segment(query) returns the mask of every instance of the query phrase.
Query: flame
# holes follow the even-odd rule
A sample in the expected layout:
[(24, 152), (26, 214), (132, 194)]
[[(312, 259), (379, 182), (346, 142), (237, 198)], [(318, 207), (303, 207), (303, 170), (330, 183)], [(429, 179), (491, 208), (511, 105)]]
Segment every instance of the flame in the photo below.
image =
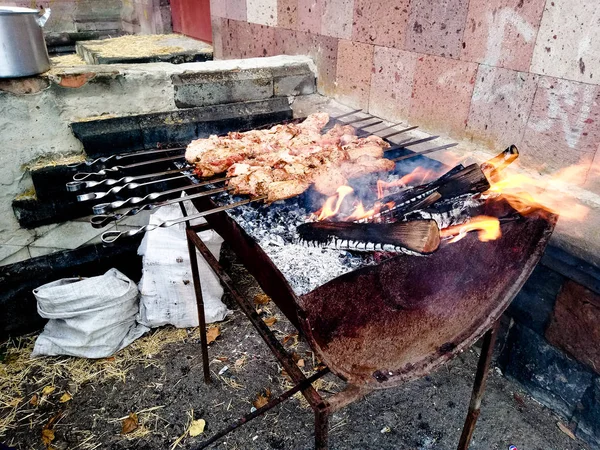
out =
[(354, 191), (350, 186), (343, 185), (337, 188), (337, 194), (328, 198), (324, 204), (320, 211), (318, 211), (318, 216), (317, 220), (321, 221), (334, 216), (338, 214), (343, 201), (345, 197)]
[(375, 208), (373, 208), (367, 211), (364, 207), (362, 203), (363, 202), (359, 202), (357, 206), (355, 208), (352, 214), (345, 219), (347, 221), (356, 221), (372, 216), (377, 212)]
[(499, 219), (495, 217), (485, 216), (476, 216), (464, 224), (452, 226), (440, 231), (440, 238), (446, 238), (453, 237), (448, 241), (451, 243), (457, 242), (465, 237), (468, 232), (478, 230), (478, 237), (481, 242), (486, 242), (497, 239), (501, 237), (501, 232)]
[(387, 182), (382, 180), (377, 180), (377, 190), (379, 199), (385, 196), (387, 190), (395, 186), (405, 187), (410, 184), (414, 184), (417, 185), (425, 183), (426, 181), (441, 175), (432, 169), (428, 169), (419, 166), (410, 173), (397, 180), (391, 182)]
[(587, 207), (574, 200), (572, 193), (573, 187), (581, 183), (587, 177), (589, 168), (583, 165), (574, 165), (561, 170), (551, 175), (540, 178), (534, 178), (521, 173), (516, 173), (504, 175), (498, 180), (492, 183), (488, 193), (502, 194), (513, 208), (521, 214), (526, 215), (535, 209), (544, 209), (552, 213), (561, 215), (561, 219), (581, 221), (585, 219), (589, 211)]

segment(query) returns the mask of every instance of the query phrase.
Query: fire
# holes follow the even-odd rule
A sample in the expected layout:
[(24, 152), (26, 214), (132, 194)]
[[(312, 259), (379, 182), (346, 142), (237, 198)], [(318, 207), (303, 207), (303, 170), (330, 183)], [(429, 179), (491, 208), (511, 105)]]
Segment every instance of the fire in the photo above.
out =
[(357, 221), (365, 218), (370, 217), (376, 214), (376, 210), (377, 209), (373, 208), (367, 211), (364, 207), (362, 203), (363, 202), (359, 202), (354, 211), (351, 215), (346, 218), (347, 221)]
[(500, 238), (501, 236), (500, 222), (498, 218), (489, 216), (477, 216), (462, 224), (449, 227), (440, 231), (440, 238), (453, 238), (448, 241), (451, 243), (457, 242), (465, 237), (469, 231), (478, 231), (478, 237), (481, 242), (486, 242)]
[(439, 173), (432, 169), (426, 169), (419, 166), (410, 173), (397, 180), (391, 182), (387, 182), (382, 180), (377, 180), (377, 185), (378, 197), (379, 199), (385, 196), (388, 189), (399, 186), (402, 187), (406, 187), (410, 184), (417, 185), (422, 184), (440, 175)]
[(541, 178), (535, 178), (519, 173), (509, 174), (492, 183), (489, 193), (502, 194), (513, 208), (523, 215), (527, 215), (532, 210), (542, 208), (552, 213), (559, 214), (561, 219), (581, 221), (585, 219), (589, 211), (587, 207), (575, 201), (571, 193), (574, 187), (588, 176), (588, 168), (582, 165), (574, 165), (561, 170), (552, 175)]
[(317, 220), (321, 221), (334, 216), (338, 214), (343, 201), (347, 195), (351, 194), (354, 190), (349, 186), (340, 186), (337, 190), (337, 194), (328, 198), (323, 206), (319, 212), (318, 218)]

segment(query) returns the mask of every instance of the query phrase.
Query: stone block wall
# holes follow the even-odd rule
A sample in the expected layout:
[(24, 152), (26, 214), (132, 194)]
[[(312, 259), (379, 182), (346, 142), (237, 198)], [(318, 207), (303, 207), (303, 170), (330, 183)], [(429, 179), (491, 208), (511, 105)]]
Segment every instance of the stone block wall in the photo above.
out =
[[(404, 119), (436, 132), (445, 132), (457, 138), (473, 139), (498, 150), (515, 143), (522, 151), (524, 164), (547, 173), (574, 164), (583, 164), (587, 169), (599, 164), (600, 120), (600, 63), (593, 43), (600, 30), (596, 3), (585, 0), (393, 0), (212, 0), (211, 5), (215, 58), (240, 58), (284, 54), (310, 54), (319, 68), (319, 90), (346, 103), (391, 120)], [(599, 194), (600, 182), (583, 178), (579, 182)]]
[(170, 0), (122, 0), (121, 23), (123, 32), (130, 34), (168, 34), (172, 32), (172, 24), (170, 4)]

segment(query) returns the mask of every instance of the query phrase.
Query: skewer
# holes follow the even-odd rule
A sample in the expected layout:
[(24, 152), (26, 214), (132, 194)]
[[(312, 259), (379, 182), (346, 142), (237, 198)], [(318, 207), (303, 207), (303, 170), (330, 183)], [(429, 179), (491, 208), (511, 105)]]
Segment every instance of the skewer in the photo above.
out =
[[(109, 203), (103, 203), (93, 206), (93, 213), (97, 215), (104, 214), (133, 204), (133, 206), (156, 200), (162, 197), (175, 193), (188, 191), (203, 186), (200, 184), (194, 184), (196, 185), (185, 186), (161, 192), (157, 192), (151, 193), (143, 197), (131, 197), (125, 200), (120, 200)], [(231, 189), (231, 187), (222, 187), (208, 191), (204, 191), (209, 195), (221, 192), (224, 192)]]
[(439, 151), (453, 147), (459, 144), (455, 143), (450, 143), (452, 144), (447, 144), (429, 149), (417, 153), (413, 153), (408, 155), (401, 156), (397, 158), (391, 159), (392, 161), (397, 162), (415, 157), (421, 156), (427, 154)]
[[(382, 136), (378, 136), (381, 137), (383, 139), (388, 139), (399, 134), (413, 130), (418, 128), (418, 126), (412, 126), (407, 128)], [(397, 125), (393, 125), (389, 127), (388, 128), (392, 128)], [(377, 131), (381, 131), (385, 129), (387, 129), (385, 128)]]
[(130, 176), (117, 179), (106, 179), (99, 181), (74, 181), (66, 183), (66, 189), (70, 192), (77, 192), (87, 188), (103, 186), (113, 186), (124, 182), (125, 184), (144, 179), (158, 177), (172, 174), (181, 173), (183, 169), (174, 169), (166, 171), (136, 176)]
[(85, 161), (80, 163), (68, 164), (67, 167), (72, 168), (77, 168), (87, 166), (87, 167), (99, 164), (103, 164), (110, 161), (119, 161), (123, 159), (130, 158), (138, 156), (144, 156), (159, 153), (174, 151), (181, 151), (186, 149), (186, 147), (176, 147), (174, 148), (156, 149), (144, 151), (135, 152), (120, 154), (112, 155), (100, 157), (90, 161)]
[(102, 242), (106, 244), (111, 244), (121, 237), (128, 236), (132, 236), (159, 228), (165, 228), (184, 222), (201, 218), (213, 214), (224, 211), (253, 202), (263, 200), (267, 198), (267, 196), (263, 196), (244, 200), (234, 203), (225, 205), (206, 211), (197, 214), (176, 219), (168, 220), (156, 225), (150, 224), (133, 230), (125, 231), (108, 231), (102, 234), (101, 237)]
[[(90, 173), (79, 172), (74, 175), (73, 178), (76, 181), (81, 181), (85, 180), (90, 177), (97, 176), (101, 177), (105, 176), (109, 173), (117, 173), (133, 168), (141, 167), (146, 165), (150, 165), (161, 162), (165, 162), (179, 160), (184, 158), (184, 155), (179, 156), (156, 159), (151, 160), (127, 165), (123, 166), (114, 166), (110, 168), (106, 168), (96, 172)], [(180, 170), (193, 169), (192, 166), (187, 165)]]
[(202, 192), (156, 203), (151, 203), (143, 205), (139, 207), (132, 208), (122, 213), (106, 215), (95, 215), (89, 220), (93, 228), (103, 228), (113, 221), (117, 222), (126, 217), (133, 216), (138, 214), (145, 210), (150, 211), (157, 209), (164, 206), (210, 195), (215, 193), (222, 192), (222, 188), (218, 188), (216, 189)]
[[(131, 182), (121, 186), (117, 186), (112, 188), (105, 192), (96, 192), (83, 194), (76, 197), (79, 202), (94, 200), (98, 200), (107, 196), (116, 194), (124, 190), (133, 190), (142, 187), (163, 182), (167, 182), (183, 178), (188, 178), (188, 174), (181, 174), (174, 177), (163, 179), (148, 181), (150, 182), (140, 183)], [(220, 178), (204, 181), (195, 185), (196, 186), (203, 186), (203, 185), (215, 183), (227, 180), (228, 176)]]

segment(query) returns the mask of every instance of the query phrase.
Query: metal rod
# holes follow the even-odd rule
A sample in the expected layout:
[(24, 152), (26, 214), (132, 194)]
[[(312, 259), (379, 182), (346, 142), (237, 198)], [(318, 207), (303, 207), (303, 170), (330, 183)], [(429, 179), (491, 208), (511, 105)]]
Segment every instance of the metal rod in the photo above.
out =
[[(256, 198), (248, 199), (234, 203), (225, 205), (193, 215), (171, 220), (165, 221), (159, 224), (149, 224), (133, 230), (125, 231), (119, 231), (117, 230), (104, 232), (101, 236), (102, 243), (111, 244), (121, 237), (132, 236), (140, 233), (144, 233), (159, 228), (166, 228), (180, 223), (197, 219), (226, 210), (241, 206), (251, 202), (263, 200), (267, 198), (267, 196), (262, 196)], [(209, 193), (209, 191), (205, 192), (206, 195), (224, 191), (230, 188), (214, 189), (213, 192)]]
[[(301, 369), (297, 366), (292, 357), (285, 349), (281, 343), (266, 324), (259, 316), (254, 307), (245, 297), (241, 295), (235, 287), (232, 280), (202, 240), (195, 233), (189, 237), (193, 240), (194, 244), (217, 277), (221, 280), (223, 286), (227, 289), (242, 311), (253, 325), (273, 354), (279, 361), (288, 375), (292, 378), (293, 382), (297, 384), (303, 382), (306, 378)], [(312, 386), (308, 386), (306, 389), (302, 390), (304, 396), (313, 409), (328, 407), (328, 404)]]
[(305, 389), (311, 385), (311, 384), (330, 372), (329, 368), (325, 368), (314, 374), (308, 378), (302, 381), (276, 398), (273, 399), (265, 405), (246, 415), (219, 432), (218, 432), (194, 449), (200, 450), (206, 448), (221, 438), (253, 419), (261, 415), (280, 404), (294, 395), (298, 392)]
[(434, 136), (429, 136), (421, 139), (413, 140), (406, 142), (402, 142), (397, 145), (399, 145), (404, 148), (419, 144), (428, 142), (436, 139), (440, 137), (441, 136), (436, 135)]
[(327, 450), (328, 448), (329, 417), (329, 412), (328, 408), (324, 408), (320, 409), (315, 409), (314, 413), (315, 417), (315, 450)]
[[(99, 215), (104, 214), (131, 205), (138, 205), (156, 200), (167, 195), (179, 192), (184, 192), (198, 188), (209, 184), (213, 184), (214, 180), (212, 180), (194, 184), (188, 185), (161, 192), (157, 192), (151, 193), (143, 197), (131, 197), (125, 200), (119, 200), (108, 203), (103, 203), (95, 205), (92, 209), (94, 214)], [(205, 195), (209, 195), (227, 190), (228, 188), (225, 187), (216, 189), (208, 191), (204, 191)]]
[[(82, 181), (94, 176), (103, 177), (110, 173), (119, 173), (130, 169), (158, 163), (179, 160), (184, 158), (183, 154), (182, 156), (169, 157), (156, 159), (151, 160), (127, 165), (123, 166), (114, 166), (109, 168), (105, 168), (96, 172), (87, 173), (85, 172), (81, 172), (77, 173), (73, 176), (73, 180), (78, 181)], [(187, 165), (180, 170), (184, 170), (193, 169), (194, 167)]]
[(77, 168), (87, 166), (87, 167), (99, 164), (103, 164), (110, 161), (118, 161), (123, 159), (130, 158), (138, 156), (144, 156), (159, 153), (163, 153), (173, 151), (181, 151), (186, 149), (186, 147), (177, 147), (173, 148), (169, 148), (148, 150), (146, 151), (130, 152), (100, 157), (90, 161), (85, 161), (80, 163), (76, 163), (67, 165), (67, 167), (72, 168)]
[(499, 327), (499, 320), (497, 320), (485, 334), (480, 357), (479, 360), (474, 384), (468, 412), (459, 442), (457, 450), (468, 450), (478, 417), (479, 417), (482, 398), (485, 390), (487, 378), (493, 353), (495, 343)]
[[(195, 233), (189, 227), (189, 221), (187, 227), (186, 234), (192, 272), (192, 276), (197, 306), (197, 312), (198, 316), (203, 364), (203, 368), (204, 380), (207, 384), (211, 382), (208, 354), (208, 344), (206, 332), (206, 324), (203, 297), (201, 287), (196, 249), (190, 237), (190, 233)], [(185, 216), (185, 208), (182, 208)]]
[(157, 209), (161, 207), (176, 203), (185, 202), (185, 201), (210, 195), (206, 193), (211, 191), (204, 191), (202, 192), (164, 201), (162, 202), (146, 204), (138, 207), (132, 208), (122, 213), (107, 215), (101, 214), (93, 216), (90, 220), (91, 225), (95, 228), (102, 228), (106, 226), (110, 223), (119, 221), (127, 217), (136, 215), (145, 210), (150, 211)]
[(144, 179), (158, 177), (183, 172), (179, 169), (175, 169), (143, 175), (122, 177), (118, 179), (106, 179), (99, 181), (72, 181), (66, 183), (66, 189), (70, 192), (77, 192), (84, 189), (101, 186), (112, 186), (123, 183), (128, 183)]
[(358, 110), (351, 111), (338, 116), (332, 118), (338, 120), (344, 117), (350, 116), (358, 113), (362, 112), (362, 109), (356, 109)]
[(450, 143), (452, 144), (448, 144), (436, 147), (419, 152), (414, 153), (407, 155), (401, 156), (397, 158), (391, 159), (392, 161), (397, 162), (412, 158), (447, 149), (455, 146), (459, 144), (456, 143)]
[[(383, 139), (388, 139), (399, 134), (401, 134), (418, 128), (418, 126), (412, 126), (395, 132), (382, 136), (378, 136), (381, 137)], [(390, 128), (397, 125), (392, 125)], [(382, 131), (383, 129), (382, 130), (378, 130), (378, 131)]]

